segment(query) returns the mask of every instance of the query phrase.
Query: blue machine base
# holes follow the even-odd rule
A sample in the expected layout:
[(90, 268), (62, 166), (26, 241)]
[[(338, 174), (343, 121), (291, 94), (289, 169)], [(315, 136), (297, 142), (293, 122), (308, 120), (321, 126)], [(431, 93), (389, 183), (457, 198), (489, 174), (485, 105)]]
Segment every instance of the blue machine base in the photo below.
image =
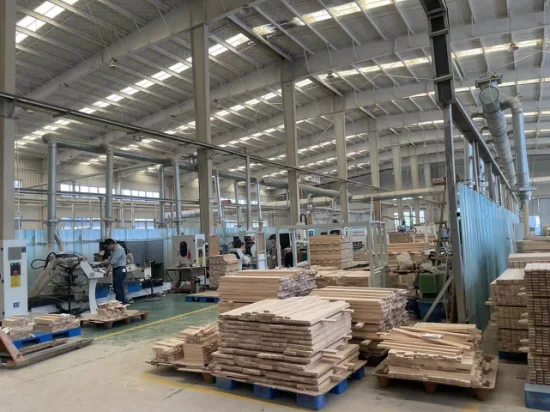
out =
[[(326, 394), (316, 395), (310, 395), (295, 393), (289, 390), (281, 390), (265, 386), (253, 384), (254, 396), (264, 399), (271, 400), (276, 398), (280, 392), (294, 393), (296, 396), (296, 403), (298, 407), (313, 410), (322, 410), (326, 405)], [(228, 390), (235, 390), (239, 384), (247, 384), (232, 379), (220, 377), (216, 377), (216, 385), (219, 389)], [(348, 388), (348, 379), (345, 379), (333, 387), (329, 392), (338, 395), (343, 394)], [(353, 380), (360, 380), (364, 378), (365, 374), (365, 367), (363, 366), (349, 376)]]
[(511, 361), (527, 363), (527, 353), (508, 352), (500, 351), (499, 350), (498, 355), (499, 359), (507, 360)]
[(213, 296), (192, 296), (188, 295), (184, 298), (186, 302), (191, 302), (212, 303), (218, 303), (219, 301), (219, 297)]
[(525, 403), (527, 408), (543, 410), (550, 411), (550, 385), (545, 385), (525, 383), (524, 387), (525, 397)]
[(69, 338), (76, 337), (81, 335), (81, 330), (80, 326), (75, 328), (57, 332), (50, 333), (40, 332), (31, 332), (35, 336), (15, 341), (13, 343), (17, 349), (36, 344), (49, 342), (55, 339), (60, 338)]

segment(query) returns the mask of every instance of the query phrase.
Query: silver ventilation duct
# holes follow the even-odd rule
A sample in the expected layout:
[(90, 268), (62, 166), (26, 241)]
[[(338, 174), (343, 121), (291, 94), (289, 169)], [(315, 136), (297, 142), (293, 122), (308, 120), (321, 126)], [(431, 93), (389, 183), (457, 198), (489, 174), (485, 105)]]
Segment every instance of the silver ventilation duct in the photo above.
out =
[(497, 86), (502, 80), (502, 75), (495, 73), (488, 79), (480, 80), (475, 83), (480, 90), (479, 98), (483, 109), (483, 115), (492, 136), (502, 170), (508, 181), (513, 188), (517, 183), (515, 167), (507, 132), (507, 124), (500, 98), (500, 93)]

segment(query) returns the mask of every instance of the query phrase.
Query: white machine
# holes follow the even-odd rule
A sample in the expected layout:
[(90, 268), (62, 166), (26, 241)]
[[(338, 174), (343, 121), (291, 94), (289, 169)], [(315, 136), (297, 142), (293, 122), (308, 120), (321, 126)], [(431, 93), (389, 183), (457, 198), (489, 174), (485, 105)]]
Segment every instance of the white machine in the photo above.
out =
[(172, 253), (171, 266), (174, 267), (183, 266), (204, 267), (206, 263), (205, 240), (205, 234), (194, 234), (196, 235), (174, 236), (172, 238)]
[(5, 240), (0, 242), (0, 308), (2, 311), (0, 314), (0, 319), (7, 318), (16, 315), (28, 315), (28, 309), (27, 279), (26, 244), (24, 240)]

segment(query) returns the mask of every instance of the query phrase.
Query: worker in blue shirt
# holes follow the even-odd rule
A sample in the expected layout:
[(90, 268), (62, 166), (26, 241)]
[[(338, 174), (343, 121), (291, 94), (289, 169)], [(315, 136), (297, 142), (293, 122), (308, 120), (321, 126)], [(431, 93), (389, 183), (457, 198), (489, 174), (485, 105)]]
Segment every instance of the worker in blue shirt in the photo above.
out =
[(123, 304), (127, 303), (124, 291), (124, 287), (123, 283), (126, 276), (126, 262), (127, 258), (126, 253), (123, 247), (112, 239), (105, 239), (105, 243), (108, 249), (112, 252), (105, 262), (108, 265), (106, 274), (113, 273), (113, 280), (116, 299)]

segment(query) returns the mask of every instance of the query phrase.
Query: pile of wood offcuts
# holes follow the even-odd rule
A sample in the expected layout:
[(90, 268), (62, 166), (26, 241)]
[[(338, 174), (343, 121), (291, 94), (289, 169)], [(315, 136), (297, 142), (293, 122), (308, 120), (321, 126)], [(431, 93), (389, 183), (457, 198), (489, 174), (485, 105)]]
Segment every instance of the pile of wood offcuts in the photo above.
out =
[(529, 349), (528, 358), (528, 366), (529, 372), (528, 377), (529, 383), (550, 385), (550, 263), (530, 263), (525, 268), (525, 289), (527, 300), (528, 340)]
[(120, 301), (114, 300), (98, 304), (97, 316), (94, 316), (95, 318), (106, 319), (106, 320), (111, 319), (117, 319), (126, 315), (127, 313), (127, 305), (123, 305)]
[(527, 338), (527, 324), (520, 322), (521, 318), (526, 311), (526, 303), (524, 291), (524, 269), (508, 269), (494, 281), (490, 284), (491, 294), (491, 303), (494, 307), (493, 319), (497, 328), (497, 346), (500, 351), (513, 352), (520, 353), (520, 347), (525, 346), (520, 342)]
[(324, 269), (319, 269), (315, 278), (317, 288), (322, 288), (330, 286), (344, 286), (367, 287), (369, 286), (370, 275), (370, 271), (366, 270), (348, 270), (332, 269), (328, 270)]
[(335, 267), (340, 269), (344, 269), (353, 266), (353, 244), (351, 236), (333, 235), (321, 235), (319, 236), (312, 236), (309, 238), (310, 248), (310, 261), (312, 265), (317, 265), (331, 267)]
[(381, 355), (383, 351), (378, 346), (381, 339), (378, 333), (388, 331), (395, 327), (408, 324), (409, 318), (406, 308), (406, 291), (397, 289), (348, 287), (329, 287), (321, 289), (315, 289), (311, 294), (332, 301), (340, 301), (347, 302), (352, 310), (352, 335), (354, 343), (361, 344), (361, 352), (365, 355)]
[(215, 324), (211, 324), (203, 327), (192, 326), (182, 331), (175, 337), (166, 339), (156, 343), (153, 349), (155, 356), (155, 361), (159, 362), (168, 363), (176, 362), (180, 366), (202, 367), (208, 365), (212, 360), (212, 354), (217, 350), (219, 338), (217, 328)]
[(304, 296), (308, 295), (315, 286), (315, 276), (316, 272), (308, 269), (277, 269), (275, 270), (250, 270), (240, 271), (224, 277), (220, 279), (218, 291), (220, 300), (219, 307), (221, 313), (238, 308), (266, 299), (285, 299), (291, 297)]
[(52, 333), (76, 328), (80, 326), (80, 321), (75, 319), (74, 315), (66, 314), (46, 314), (35, 318), (34, 321), (35, 324), (33, 330), (37, 332), (43, 332)]
[(214, 354), (213, 375), (299, 393), (317, 395), (326, 393), (365, 363), (358, 360), (359, 346), (348, 343), (351, 333), (351, 315), (348, 302), (331, 302), (318, 297), (305, 297), (282, 300), (266, 300), (219, 315), (218, 323), (220, 334), (219, 350)]
[(220, 278), (230, 273), (239, 271), (241, 268), (241, 263), (239, 259), (233, 254), (223, 254), (225, 255), (212, 256), (208, 259), (210, 288), (218, 288)]
[(467, 387), (480, 387), (487, 386), (485, 375), (489, 370), (490, 364), (484, 360), (478, 346), (481, 340), (482, 335), (475, 325), (457, 324), (417, 323), (416, 326), (396, 328), (388, 333), (382, 334), (383, 342), (379, 345), (390, 350), (383, 371), (388, 377), (437, 383)]

